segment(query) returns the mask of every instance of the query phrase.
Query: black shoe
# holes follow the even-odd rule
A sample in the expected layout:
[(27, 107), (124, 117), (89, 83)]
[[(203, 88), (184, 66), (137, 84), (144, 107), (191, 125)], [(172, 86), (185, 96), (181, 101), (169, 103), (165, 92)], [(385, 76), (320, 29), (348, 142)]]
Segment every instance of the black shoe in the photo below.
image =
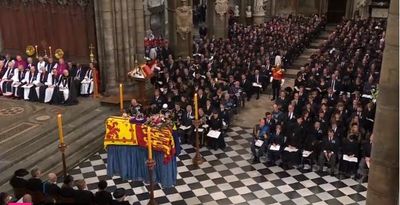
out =
[(275, 166), (275, 163), (271, 161), (269, 161), (266, 163), (267, 167), (270, 167)]
[(258, 157), (254, 157), (252, 164), (253, 162), (253, 164), (260, 163), (259, 158)]
[(365, 183), (368, 182), (368, 176), (364, 176), (366, 177), (362, 177), (361, 182), (361, 183)]

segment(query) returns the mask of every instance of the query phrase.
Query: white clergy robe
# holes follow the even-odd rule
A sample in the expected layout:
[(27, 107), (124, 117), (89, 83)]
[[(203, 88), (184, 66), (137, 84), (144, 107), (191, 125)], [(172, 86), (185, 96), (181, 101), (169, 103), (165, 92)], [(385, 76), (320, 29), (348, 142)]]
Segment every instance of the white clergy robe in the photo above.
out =
[(48, 75), (47, 82), (45, 82), (45, 84), (47, 87), (45, 91), (45, 95), (44, 102), (47, 103), (51, 101), (54, 91), (55, 87), (57, 87), (57, 83), (58, 81), (57, 76), (52, 74), (53, 73), (49, 73)]
[(33, 73), (33, 74), (29, 71), (28, 70), (25, 74), (25, 77), (23, 81), (21, 82), (25, 83), (22, 87), (24, 90), (24, 100), (29, 100), (29, 96), (31, 89), (34, 85), (33, 83), (36, 79), (36, 73)]
[(67, 101), (69, 97), (69, 91), (70, 93), (69, 89), (68, 80), (69, 79), (61, 77), (58, 85), (59, 91), (63, 93), (64, 101)]
[(81, 94), (84, 95), (92, 94), (93, 92), (93, 84), (94, 86), (93, 77), (93, 73), (91, 69), (87, 71), (84, 78), (81, 82)]
[(24, 77), (24, 71), (19, 71), (19, 69), (15, 69), (14, 71), (14, 75), (12, 79), (13, 81), (11, 85), (12, 89), (12, 94), (17, 97), (19, 97), (18, 94), (18, 87), (23, 83)]
[(10, 82), (10, 79), (11, 81), (14, 74), (14, 68), (12, 68), (8, 67), (0, 82), (0, 86), (1, 92), (4, 94), (2, 95), (8, 96), (12, 95), (11, 89), (9, 90), (7, 90), (7, 86), (5, 84), (6, 82)]

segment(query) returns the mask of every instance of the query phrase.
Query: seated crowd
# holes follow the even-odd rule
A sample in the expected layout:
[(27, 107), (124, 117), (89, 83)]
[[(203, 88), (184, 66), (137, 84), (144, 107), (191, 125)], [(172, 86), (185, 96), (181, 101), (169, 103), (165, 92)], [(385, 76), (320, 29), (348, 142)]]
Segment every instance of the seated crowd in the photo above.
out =
[(281, 164), (284, 168), (299, 167), (310, 169), (316, 163), (318, 171), (324, 171), (325, 165), (329, 168), (330, 175), (339, 174), (339, 176), (360, 178), (366, 182), (370, 163), (370, 157), (375, 111), (375, 100), (382, 61), (386, 24), (385, 20), (370, 19), (366, 20), (344, 20), (321, 46), (318, 52), (312, 55), (311, 62), (307, 64), (298, 72), (294, 87), (282, 90), (279, 97), (275, 102), (271, 112), (267, 112), (255, 129), (255, 137), (252, 144), (252, 150), (255, 163), (259, 163), (260, 155), (266, 155), (268, 165)]
[(89, 205), (93, 204), (102, 205), (130, 205), (126, 198), (126, 191), (122, 188), (117, 188), (112, 194), (106, 190), (107, 188), (107, 182), (103, 180), (98, 183), (98, 191), (94, 194), (88, 190), (85, 182), (83, 179), (75, 180), (72, 176), (68, 175), (64, 178), (61, 187), (57, 183), (57, 176), (53, 173), (49, 173), (46, 181), (41, 180), (42, 175), (41, 170), (37, 168), (33, 168), (30, 172), (31, 177), (26, 169), (20, 169), (16, 171), (10, 181), (10, 185), (12, 186), (14, 192), (13, 196), (3, 192), (0, 193), (0, 205), (6, 205), (11, 202), (18, 202), (40, 204), (82, 204)]
[[(145, 111), (135, 99), (126, 111), (127, 115), (134, 115), (138, 112), (143, 112), (147, 115), (162, 112), (169, 113), (180, 129), (182, 143), (194, 143), (193, 127), (192, 122), (194, 115), (193, 97), (196, 92), (198, 96), (201, 139), (201, 143), (215, 149), (225, 149), (224, 135), (223, 133), (229, 124), (233, 114), (244, 104), (246, 97), (249, 101), (254, 94), (258, 99), (261, 92), (267, 88), (268, 84), (274, 80), (271, 74), (275, 68), (280, 70), (281, 65), (290, 64), (309, 43), (314, 36), (321, 31), (325, 23), (324, 19), (317, 16), (311, 17), (290, 16), (285, 18), (277, 17), (261, 25), (249, 26), (234, 24), (229, 28), (230, 34), (229, 39), (199, 39), (194, 41), (194, 57), (184, 59), (180, 57), (176, 60), (172, 58), (172, 53), (167, 44), (145, 49), (149, 51), (149, 56), (157, 62), (157, 68), (151, 81), (155, 88), (154, 96), (151, 101), (151, 107)], [(209, 137), (205, 140), (205, 135), (210, 130), (221, 132), (218, 138)], [(276, 91), (278, 93), (282, 82), (278, 82)]]
[(78, 103), (77, 97), (78, 95), (87, 96), (93, 93), (93, 73), (97, 73), (93, 63), (88, 66), (81, 65), (79, 64), (75, 65), (70, 62), (66, 63), (61, 57), (58, 62), (54, 62), (52, 58), (39, 56), (36, 63), (32, 57), (28, 57), (25, 62), (21, 55), (17, 55), (14, 60), (8, 53), (4, 57), (0, 58), (0, 94), (4, 96), (13, 98), (46, 103), (70, 105)]

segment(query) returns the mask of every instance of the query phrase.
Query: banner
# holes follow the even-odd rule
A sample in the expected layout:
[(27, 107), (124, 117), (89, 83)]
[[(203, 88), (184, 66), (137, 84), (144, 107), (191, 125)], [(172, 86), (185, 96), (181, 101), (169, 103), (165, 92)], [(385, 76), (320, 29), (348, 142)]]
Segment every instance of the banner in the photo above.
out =
[[(106, 149), (108, 145), (122, 145), (139, 146), (147, 149), (147, 126), (142, 124), (133, 124), (129, 122), (129, 118), (117, 117), (113, 116), (113, 117), (108, 118), (105, 122), (106, 129), (104, 141), (104, 146)], [(172, 134), (172, 130), (166, 128), (161, 130), (153, 128), (151, 128), (151, 139), (153, 150), (161, 152), (164, 154), (164, 163), (169, 163), (176, 152), (176, 149), (173, 135)]]

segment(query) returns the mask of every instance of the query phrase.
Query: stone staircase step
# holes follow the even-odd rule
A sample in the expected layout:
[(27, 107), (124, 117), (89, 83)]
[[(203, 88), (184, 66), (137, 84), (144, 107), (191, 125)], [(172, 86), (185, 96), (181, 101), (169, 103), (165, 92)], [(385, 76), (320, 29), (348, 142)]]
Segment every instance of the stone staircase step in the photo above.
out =
[(315, 53), (319, 52), (319, 47), (323, 44), (325, 40), (327, 40), (331, 32), (332, 32), (336, 29), (336, 25), (332, 24), (328, 24), (325, 31), (321, 32), (321, 34), (315, 39), (311, 42), (309, 48), (305, 49), (301, 55), (294, 61), (291, 67), (287, 69), (285, 73), (286, 79), (290, 79), (294, 81), (300, 68), (304, 66), (305, 64), (310, 62), (310, 57)]
[(285, 72), (285, 78), (290, 78), (295, 79), (297, 77), (297, 73), (300, 71), (296, 69), (287, 69)]
[[(59, 163), (61, 159), (60, 154), (58, 150), (58, 138), (55, 134), (54, 139), (44, 147), (40, 149), (34, 153), (18, 160), (13, 160), (15, 163), (5, 169), (1, 170), (0, 180), (0, 189), (4, 190), (1, 187), (7, 186), (9, 178), (11, 177), (13, 173), (16, 169), (23, 168), (30, 169), (36, 166), (40, 167), (44, 172), (48, 171), (52, 171), (54, 164)], [(81, 122), (78, 127), (74, 127), (70, 132), (65, 132), (65, 141), (68, 146), (66, 153), (67, 155), (70, 153), (74, 153), (78, 151), (85, 145), (95, 141), (96, 140), (102, 141), (104, 132), (104, 119), (111, 115), (110, 108), (99, 113), (86, 122)], [(88, 150), (87, 156), (94, 153), (92, 149), (90, 152)], [(79, 161), (70, 161), (70, 165), (75, 164)], [(101, 148), (101, 147), (93, 145), (93, 148), (97, 149)], [(99, 124), (103, 128), (101, 129), (98, 128)], [(32, 145), (27, 148), (32, 149)], [(84, 156), (79, 156), (76, 160)], [(20, 152), (28, 151), (25, 149)], [(69, 127), (68, 124), (64, 127)]]
[(309, 59), (311, 55), (315, 54), (313, 53), (318, 53), (319, 51), (319, 49), (309, 48), (310, 49), (306, 49), (303, 53), (303, 55), (307, 56), (307, 59)]
[[(38, 139), (38, 140), (42, 139), (47, 135), (53, 130), (57, 128), (57, 124), (55, 120), (56, 114), (57, 113), (55, 113), (52, 120), (55, 123), (47, 123), (43, 125), (40, 128), (42, 129), (35, 129), (29, 132), (29, 134), (24, 134), (15, 139), (2, 142), (0, 145), (0, 159), (3, 159), (4, 156), (10, 152), (17, 150), (18, 150), (19, 147), (22, 147), (32, 143), (31, 139)], [(76, 116), (75, 112), (86, 113), (90, 113), (94, 110), (98, 108), (100, 105), (99, 103), (92, 103), (92, 105), (84, 108), (80, 108), (76, 110), (72, 110), (63, 114), (63, 124), (67, 124), (72, 121), (75, 120)], [(1, 168), (0, 166), (0, 170), (1, 172)]]
[[(35, 151), (41, 148), (45, 148), (49, 144), (53, 142), (58, 141), (58, 129), (57, 124), (54, 120), (54, 123), (49, 124), (50, 129), (46, 130), (43, 132), (28, 134), (21, 136), (20, 143), (17, 144), (13, 139), (15, 145), (10, 147), (6, 150), (0, 154), (0, 159), (6, 161), (15, 161), (35, 153)], [(73, 132), (81, 126), (92, 119), (96, 116), (101, 113), (102, 110), (97, 107), (92, 107), (85, 111), (87, 114), (82, 115), (74, 121), (69, 121), (63, 122), (64, 126), (63, 127), (64, 134), (66, 135)], [(0, 173), (4, 169), (8, 167), (7, 165), (3, 165), (0, 169)], [(35, 146), (35, 149), (30, 148)]]

